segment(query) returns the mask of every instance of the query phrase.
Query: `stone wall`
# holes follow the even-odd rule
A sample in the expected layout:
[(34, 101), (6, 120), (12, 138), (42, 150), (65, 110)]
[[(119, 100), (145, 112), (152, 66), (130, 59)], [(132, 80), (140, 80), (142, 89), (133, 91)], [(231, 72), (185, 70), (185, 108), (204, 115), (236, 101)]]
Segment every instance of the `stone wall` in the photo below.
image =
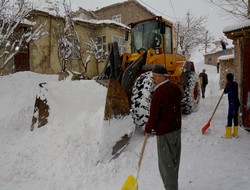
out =
[(229, 73), (233, 73), (234, 75), (234, 59), (230, 59), (228, 60), (224, 60), (219, 62), (220, 64), (220, 79), (219, 83), (220, 85), (220, 89), (224, 89), (227, 81), (226, 80), (226, 75)]

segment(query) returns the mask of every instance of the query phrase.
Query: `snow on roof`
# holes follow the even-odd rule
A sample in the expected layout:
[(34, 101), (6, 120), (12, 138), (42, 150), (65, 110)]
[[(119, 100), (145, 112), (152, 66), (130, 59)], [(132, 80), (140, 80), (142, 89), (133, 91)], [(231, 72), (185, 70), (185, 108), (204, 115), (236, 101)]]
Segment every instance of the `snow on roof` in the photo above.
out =
[(122, 5), (125, 5), (131, 2), (133, 2), (138, 5), (140, 6), (145, 10), (153, 15), (157, 16), (156, 15), (156, 14), (151, 11), (146, 7), (136, 0), (128, 0), (121, 2), (112, 4), (101, 8), (93, 12), (99, 12), (104, 10), (110, 8)]
[[(219, 47), (218, 47), (214, 49), (209, 52), (205, 53), (204, 56), (209, 55), (210, 55), (214, 54), (218, 52), (222, 52), (223, 50)], [(234, 49), (234, 46), (229, 45), (227, 48), (228, 49)]]
[(228, 54), (230, 55), (225, 55), (218, 57), (219, 62), (220, 61), (224, 61), (232, 59), (234, 59), (234, 54)]
[(224, 26), (223, 32), (225, 33), (239, 30), (244, 29), (250, 28), (250, 19), (246, 20), (242, 22), (232, 25), (225, 27)]
[(117, 22), (113, 20), (93, 20), (95, 19), (88, 20), (80, 18), (74, 18), (74, 21), (85, 22), (85, 23), (96, 24), (112, 24), (128, 29), (130, 29), (127, 25)]
[[(113, 20), (94, 20), (96, 19), (87, 20), (82, 18), (78, 18), (76, 17), (72, 19), (75, 21), (76, 21), (92, 24), (105, 24), (110, 25), (108, 24), (113, 24), (117, 26), (124, 27), (122, 28), (130, 29), (127, 25), (117, 22)], [(64, 18), (63, 17), (62, 15), (56, 15), (54, 11), (48, 10), (33, 9), (33, 11), (37, 11), (41, 12), (46, 13), (51, 16), (58, 17), (62, 16), (60, 17)]]

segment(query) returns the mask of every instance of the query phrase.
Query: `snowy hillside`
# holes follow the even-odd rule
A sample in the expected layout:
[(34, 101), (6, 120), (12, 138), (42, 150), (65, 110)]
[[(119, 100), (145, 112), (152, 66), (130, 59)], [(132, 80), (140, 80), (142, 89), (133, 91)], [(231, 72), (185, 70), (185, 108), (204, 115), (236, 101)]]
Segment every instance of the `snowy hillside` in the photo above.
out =
[[(118, 158), (110, 161), (105, 155), (110, 149), (108, 142), (116, 141), (116, 133), (127, 126), (134, 127), (130, 117), (124, 118), (121, 124), (119, 121), (106, 122), (102, 121), (105, 102), (106, 89), (93, 81), (65, 81), (57, 82), (57, 75), (41, 75), (29, 72), (21, 72), (11, 75), (0, 77), (0, 145), (1, 152), (0, 157), (0, 190), (45, 190), (116, 190), (121, 188), (128, 175), (136, 174), (139, 155), (144, 137), (142, 133), (135, 133), (130, 144)], [(249, 133), (241, 128), (239, 130), (239, 139), (221, 139), (224, 133), (227, 114), (227, 97), (224, 96), (211, 124), (210, 128), (205, 135), (201, 135), (201, 128), (208, 122), (221, 94), (218, 82), (219, 76), (216, 72), (216, 67), (204, 65), (198, 62), (196, 69), (199, 72), (206, 67), (209, 79), (209, 83), (207, 87), (206, 98), (201, 100), (199, 111), (187, 116), (183, 116), (182, 141), (182, 152), (179, 181), (179, 190), (248, 190), (250, 186), (250, 158)], [(156, 140), (152, 135), (147, 143), (138, 181), (140, 190), (155, 189), (164, 189), (158, 169), (157, 161)], [(51, 113), (47, 126), (40, 128), (36, 128), (30, 132), (30, 128), (38, 84), (47, 81), (50, 95), (48, 101), (51, 107)]]

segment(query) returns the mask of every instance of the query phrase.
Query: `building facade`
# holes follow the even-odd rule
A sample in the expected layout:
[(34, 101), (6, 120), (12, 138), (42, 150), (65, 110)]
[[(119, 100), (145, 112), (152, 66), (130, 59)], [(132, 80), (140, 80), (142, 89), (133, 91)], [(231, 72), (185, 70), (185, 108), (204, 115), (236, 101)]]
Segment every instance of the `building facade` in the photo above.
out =
[[(2, 75), (13, 73), (20, 71), (31, 71), (43, 74), (56, 74), (62, 71), (58, 49), (58, 36), (60, 36), (65, 26), (65, 22), (64, 18), (57, 16), (45, 11), (37, 10), (33, 10), (30, 14), (28, 20), (36, 24), (46, 23), (43, 28), (43, 29), (47, 34), (36, 40), (31, 42), (27, 47), (22, 49), (10, 62), (6, 68), (1, 71)], [(70, 58), (67, 66), (67, 70), (81, 73), (86, 71), (83, 65), (86, 63), (87, 59), (90, 59), (87, 65), (87, 71), (89, 78), (98, 75), (102, 70), (104, 66), (105, 60), (108, 50), (108, 43), (118, 40), (120, 41), (119, 48), (123, 51), (129, 50), (129, 44), (125, 42), (125, 30), (128, 30), (127, 26), (113, 21), (108, 22), (106, 21), (87, 20), (86, 18), (74, 18), (75, 27), (80, 43), (81, 58), (74, 56), (74, 52)], [(103, 61), (98, 62), (96, 58), (87, 45), (92, 41), (97, 41), (98, 49), (103, 49), (102, 55)], [(72, 39), (72, 43), (74, 46), (74, 39)], [(83, 15), (81, 11), (79, 14)], [(73, 50), (77, 48), (76, 46)]]
[(96, 16), (98, 20), (106, 20), (104, 19), (110, 20), (114, 20), (116, 21), (124, 24), (127, 25), (130, 23), (138, 21), (144, 19), (157, 16), (141, 4), (135, 0), (127, 0), (127, 1), (120, 3), (113, 4), (109, 6), (104, 7), (98, 10), (94, 11), (94, 13)]
[[(223, 56), (223, 50), (218, 50), (220, 51), (213, 51), (209, 53), (206, 53), (204, 56), (204, 63), (209, 65), (213, 65), (216, 66), (218, 62), (218, 58), (221, 56)], [(234, 49), (232, 46), (230, 49), (229, 47), (226, 51), (226, 55), (229, 55), (234, 53)]]
[(240, 97), (241, 107), (240, 107), (242, 115), (241, 120), (242, 126), (248, 130), (250, 130), (250, 76), (250, 19), (246, 20), (241, 23), (224, 28), (224, 33), (227, 37), (228, 38), (233, 40), (235, 48), (234, 67), (234, 74), (236, 78), (236, 80), (239, 84)]

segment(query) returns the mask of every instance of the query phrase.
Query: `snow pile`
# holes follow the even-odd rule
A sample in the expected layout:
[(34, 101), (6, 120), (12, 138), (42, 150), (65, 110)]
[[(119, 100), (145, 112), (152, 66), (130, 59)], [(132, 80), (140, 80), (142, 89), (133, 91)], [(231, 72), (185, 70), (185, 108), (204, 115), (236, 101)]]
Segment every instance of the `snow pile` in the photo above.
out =
[[(102, 95), (106, 94), (106, 89), (92, 81), (63, 81), (57, 82), (57, 75), (41, 75), (28, 72), (21, 72), (12, 75), (0, 77), (0, 151), (0, 189), (7, 190), (25, 190), (29, 189), (44, 190), (58, 190), (116, 190), (121, 188), (129, 174), (136, 175), (139, 155), (144, 137), (142, 133), (135, 133), (129, 145), (118, 158), (113, 160), (101, 159), (100, 154), (110, 152), (109, 145), (105, 139), (109, 139), (109, 142), (116, 141), (117, 133), (126, 127), (133, 126), (130, 116), (120, 121), (116, 120), (103, 122), (102, 118), (104, 106)], [(200, 106), (197, 112), (187, 116), (183, 116), (182, 141), (182, 151), (179, 181), (179, 190), (228, 190), (232, 189), (243, 190), (248, 190), (250, 185), (250, 169), (249, 162), (250, 154), (249, 137), (250, 133), (239, 127), (239, 138), (230, 140), (221, 138), (225, 131), (224, 127), (226, 122), (228, 104), (226, 95), (222, 100), (205, 135), (201, 135), (201, 129), (208, 121), (212, 114), (222, 92), (219, 88), (219, 77), (215, 67), (202, 64), (197, 59), (196, 70), (200, 72), (204, 67), (207, 71), (209, 82), (206, 93), (206, 98), (201, 100)], [(147, 142), (138, 180), (139, 189), (164, 189), (159, 173), (157, 161), (156, 139), (152, 135)], [(49, 91), (48, 100), (51, 106), (51, 113), (47, 126), (30, 131), (31, 122), (36, 95), (38, 91), (38, 84), (42, 82), (47, 82)], [(100, 139), (101, 134), (104, 140), (104, 144)], [(101, 129), (102, 124), (105, 128)]]

